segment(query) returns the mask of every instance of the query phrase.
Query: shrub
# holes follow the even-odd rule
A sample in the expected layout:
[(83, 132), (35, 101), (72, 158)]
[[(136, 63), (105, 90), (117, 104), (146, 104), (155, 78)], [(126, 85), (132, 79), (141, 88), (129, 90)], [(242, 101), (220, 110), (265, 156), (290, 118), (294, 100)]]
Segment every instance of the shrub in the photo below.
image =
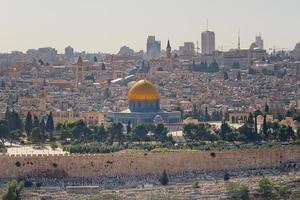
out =
[(42, 185), (42, 183), (41, 182), (37, 182), (36, 185), (36, 187), (41, 187)]
[(163, 193), (159, 193), (157, 194), (152, 194), (146, 199), (149, 200), (179, 200), (181, 199), (175, 196), (172, 196), (168, 194)]
[(289, 196), (291, 192), (289, 188), (285, 185), (284, 184), (280, 184), (280, 185), (276, 187), (276, 190), (281, 198), (285, 198)]
[(32, 187), (33, 185), (32, 181), (25, 180), (24, 182), (24, 186), (27, 187)]
[(227, 186), (226, 187), (226, 192), (230, 199), (237, 200), (248, 200), (249, 198), (249, 191), (248, 187), (244, 184), (240, 184), (240, 185), (236, 183), (232, 182), (228, 182)]
[(11, 180), (13, 181), (8, 182), (6, 191), (1, 195), (0, 199), (3, 200), (20, 200), (21, 198), (21, 193), (24, 189), (24, 181), (17, 182), (16, 180)]
[(264, 177), (265, 178), (262, 178), (259, 182), (259, 190), (262, 196), (266, 198), (272, 198), (272, 194), (274, 189), (274, 185), (273, 184), (269, 179)]
[(224, 177), (224, 181), (228, 181), (230, 178), (230, 176), (228, 172), (225, 172), (223, 179)]
[(57, 147), (58, 149), (58, 145), (54, 143), (52, 143), (51, 146), (51, 147), (54, 151)]
[(195, 188), (199, 188), (199, 182), (197, 181), (195, 182), (193, 182), (192, 187), (192, 188), (197, 189)]

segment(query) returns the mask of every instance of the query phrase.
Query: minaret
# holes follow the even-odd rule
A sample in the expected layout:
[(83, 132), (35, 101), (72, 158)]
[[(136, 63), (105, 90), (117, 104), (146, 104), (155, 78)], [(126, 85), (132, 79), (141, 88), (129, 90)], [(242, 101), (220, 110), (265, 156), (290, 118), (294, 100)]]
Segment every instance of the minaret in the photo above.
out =
[(76, 87), (78, 88), (79, 83), (83, 82), (82, 81), (83, 73), (83, 62), (81, 56), (80, 54), (77, 62), (76, 65)]
[(169, 40), (168, 39), (166, 50), (166, 55), (169, 60), (171, 57), (171, 48)]
[(42, 88), (41, 93), (39, 96), (39, 110), (43, 112), (47, 111), (46, 110), (46, 95), (44, 90)]

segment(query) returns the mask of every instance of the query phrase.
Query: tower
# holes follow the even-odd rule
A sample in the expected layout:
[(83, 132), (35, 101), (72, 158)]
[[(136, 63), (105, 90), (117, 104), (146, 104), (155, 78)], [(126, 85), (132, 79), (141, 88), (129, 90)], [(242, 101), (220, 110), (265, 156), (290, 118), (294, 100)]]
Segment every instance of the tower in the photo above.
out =
[(46, 96), (44, 92), (42, 92), (39, 96), (39, 110), (45, 112), (46, 110)]
[(78, 88), (80, 82), (81, 84), (83, 77), (83, 62), (81, 56), (80, 54), (77, 62), (76, 65), (76, 88)]
[(168, 39), (166, 50), (166, 55), (169, 60), (171, 57), (171, 48), (169, 40)]

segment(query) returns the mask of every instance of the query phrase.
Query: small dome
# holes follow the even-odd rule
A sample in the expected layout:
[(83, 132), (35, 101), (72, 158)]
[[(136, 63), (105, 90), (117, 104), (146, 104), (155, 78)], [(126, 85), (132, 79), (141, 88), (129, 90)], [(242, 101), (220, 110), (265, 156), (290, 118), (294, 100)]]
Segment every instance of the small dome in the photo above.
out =
[(128, 93), (128, 99), (132, 101), (155, 101), (160, 99), (160, 95), (158, 91), (156, 89), (154, 85), (150, 82), (146, 80), (141, 80), (137, 82), (131, 87), (131, 88)]

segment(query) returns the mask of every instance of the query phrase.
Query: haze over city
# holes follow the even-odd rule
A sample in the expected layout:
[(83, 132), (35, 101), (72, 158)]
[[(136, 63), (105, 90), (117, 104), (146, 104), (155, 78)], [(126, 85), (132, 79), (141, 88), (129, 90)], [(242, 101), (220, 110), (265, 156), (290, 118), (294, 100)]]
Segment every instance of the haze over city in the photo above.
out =
[(299, 13), (300, 5), (298, 0), (242, 0), (228, 0), (224, 1), (212, 0), (166, 0), (162, 1), (158, 0), (147, 1), (143, 0), (128, 0), (124, 1), (118, 0), (68, 0), (64, 1), (58, 0), (28, 0), (24, 1), (18, 0), (1, 0), (0, 24), (1, 28), (0, 35), (0, 52), (8, 52), (16, 50), (25, 51), (29, 49), (50, 46), (55, 48), (61, 53), (68, 44), (81, 51), (116, 53), (121, 46), (125, 45), (137, 50), (145, 50), (145, 40), (148, 35), (155, 35), (164, 45), (169, 38), (173, 48), (177, 48), (185, 41), (200, 42), (201, 32), (206, 30), (206, 22), (208, 18), (208, 28), (216, 33), (216, 49), (224, 49), (236, 48), (239, 28), (241, 35), (241, 48), (248, 48), (256, 35), (261, 33), (265, 41), (266, 49), (275, 47), (282, 49), (292, 49), (299, 40), (300, 30)]
[(190, 200), (208, 199), (213, 200), (300, 200), (300, 4), (300, 0), (0, 0), (0, 200)]

